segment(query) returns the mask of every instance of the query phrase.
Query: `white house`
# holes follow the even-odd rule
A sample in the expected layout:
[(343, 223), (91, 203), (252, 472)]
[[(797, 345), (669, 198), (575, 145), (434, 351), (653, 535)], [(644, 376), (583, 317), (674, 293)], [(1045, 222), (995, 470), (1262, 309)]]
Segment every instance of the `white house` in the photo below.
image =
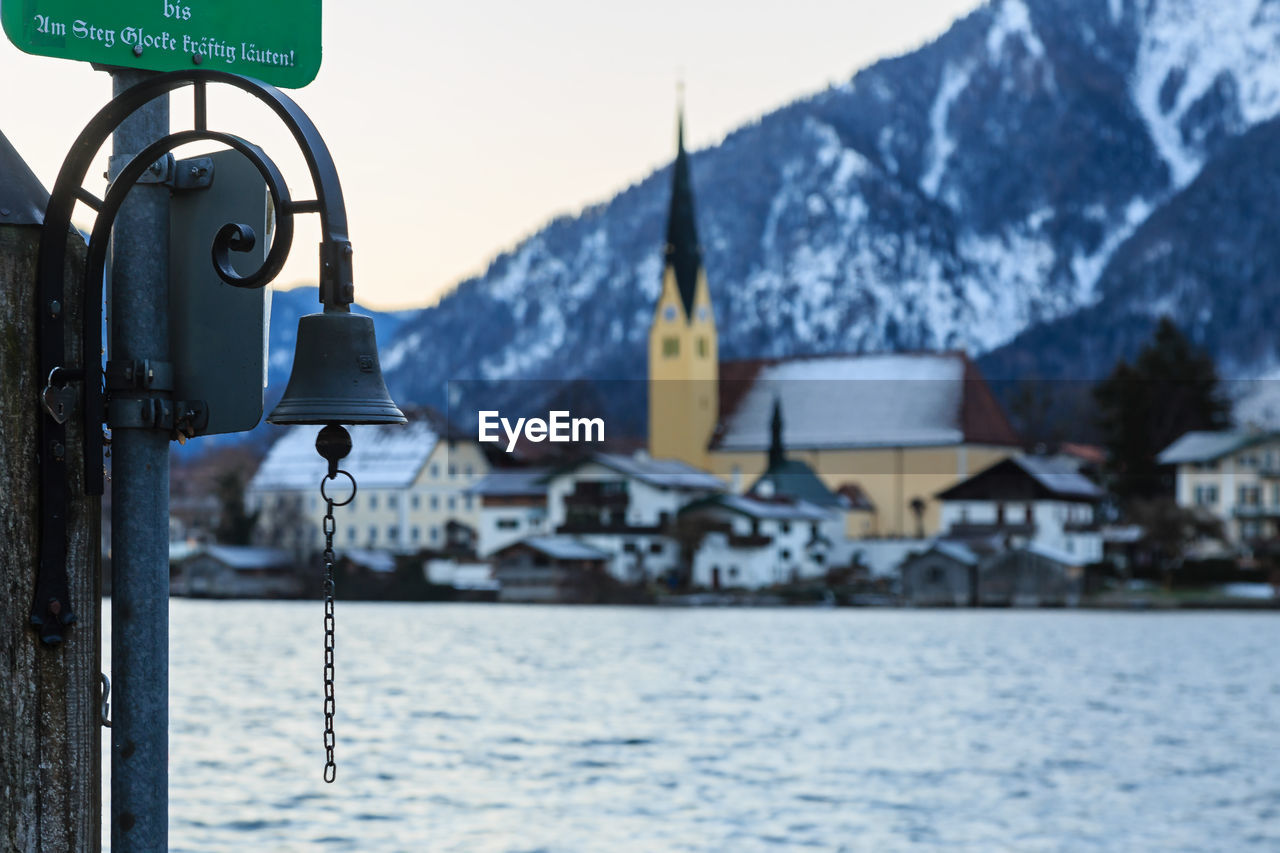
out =
[(543, 535), (547, 529), (547, 478), (551, 471), (543, 468), (524, 468), (520, 469), (496, 469), (467, 490), (467, 494), (475, 496), (480, 505), (476, 554), (484, 558), (505, 547), (528, 537)]
[(583, 544), (609, 554), (608, 570), (616, 579), (628, 583), (657, 578), (679, 567), (679, 546), (670, 534), (678, 512), (690, 501), (726, 490), (723, 481), (677, 460), (653, 459), (645, 455), (596, 454), (549, 474), (547, 481), (547, 525), (550, 533), (577, 537)]
[(1102, 490), (1066, 461), (1052, 458), (1016, 455), (1001, 461), (938, 494), (941, 505), (941, 526), (947, 538), (959, 540), (1001, 538), (1006, 546), (1013, 548), (1035, 546), (1060, 552), (1081, 564), (1099, 561), (1103, 555), (1102, 535), (1095, 511), (1105, 495)]
[(1160, 464), (1176, 466), (1176, 500), (1180, 506), (1205, 512), (1222, 522), (1223, 532), (1228, 542), (1237, 546), (1280, 535), (1280, 433), (1243, 430), (1187, 432), (1158, 455)]
[(755, 589), (802, 579), (822, 577), (827, 571), (831, 542), (824, 534), (833, 525), (840, 527), (844, 524), (837, 513), (801, 500), (717, 494), (689, 504), (680, 513), (681, 524), (698, 543), (693, 555), (691, 580), (692, 586), (710, 589), (733, 588)]
[[(454, 436), (438, 414), (413, 412), (409, 425), (361, 425), (350, 427), (353, 451), (340, 463), (355, 479), (359, 488), (352, 503), (336, 509), (335, 546), (404, 553), (445, 548), (451, 531), (476, 531), (480, 516), (480, 500), (467, 490), (490, 472), (489, 462), (475, 439)], [(304, 553), (323, 548), (322, 522), (325, 510), (319, 487), (327, 474), (327, 462), (315, 451), (316, 426), (292, 426), (272, 447), (247, 487), (246, 506), (251, 511), (259, 509), (258, 536), (264, 543)], [(349, 484), (342, 477), (328, 485), (339, 500), (350, 493)]]

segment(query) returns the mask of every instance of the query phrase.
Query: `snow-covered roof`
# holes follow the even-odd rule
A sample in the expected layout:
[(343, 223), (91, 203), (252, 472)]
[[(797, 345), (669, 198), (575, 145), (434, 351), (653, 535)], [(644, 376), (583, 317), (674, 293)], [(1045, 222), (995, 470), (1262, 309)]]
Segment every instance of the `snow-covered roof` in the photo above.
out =
[(952, 445), (966, 442), (1013, 443), (1017, 438), (980, 374), (961, 353), (924, 353), (797, 358), (774, 362), (726, 363), (721, 376), (721, 420), (712, 444), (718, 450), (758, 451), (769, 447), (771, 418), (775, 401), (780, 403), (784, 421), (782, 442), (790, 449)]
[(569, 536), (537, 536), (526, 538), (508, 547), (525, 546), (537, 551), (553, 559), (568, 560), (607, 560), (611, 555), (603, 550), (595, 548)]
[(378, 550), (342, 548), (338, 550), (337, 555), (339, 559), (345, 559), (374, 573), (383, 574), (395, 573), (395, 558), (390, 552)]
[(999, 461), (937, 494), (938, 498), (945, 501), (998, 500), (1050, 500), (1080, 502), (1099, 502), (1105, 497), (1104, 491), (1081, 473), (1075, 465), (1061, 458), (1028, 456), (1013, 456)]
[(278, 549), (259, 547), (220, 545), (205, 545), (196, 550), (193, 556), (205, 555), (217, 560), (235, 571), (244, 571), (268, 568), (284, 568), (293, 565), (293, 557), (290, 552)]
[(503, 497), (516, 497), (545, 496), (547, 491), (546, 483), (550, 470), (543, 468), (523, 468), (519, 469), (498, 469), (491, 472), (466, 491), (482, 496)]
[(726, 487), (725, 483), (713, 475), (678, 460), (668, 459), (655, 459), (644, 455), (636, 456), (599, 453), (591, 456), (568, 469), (572, 470), (592, 462), (605, 466), (621, 474), (660, 488), (689, 491), (723, 491)]
[(1105, 494), (1101, 488), (1079, 472), (1078, 468), (1063, 459), (1046, 457), (1026, 456), (1015, 456), (1011, 460), (1050, 492), (1060, 496), (1083, 498), (1093, 500), (1101, 500)]
[(979, 556), (970, 548), (962, 543), (949, 540), (937, 540), (930, 549), (949, 557), (964, 565), (973, 566), (978, 564)]
[(823, 521), (829, 518), (830, 514), (819, 506), (800, 500), (764, 500), (742, 495), (721, 494), (689, 505), (682, 511), (691, 511), (708, 507), (720, 507), (752, 518), (764, 519)]
[[(414, 481), (440, 438), (436, 429), (424, 420), (403, 425), (359, 425), (348, 427), (352, 442), (352, 452), (339, 464), (342, 469), (350, 472), (361, 489), (407, 487)], [(328, 464), (315, 450), (315, 441), (320, 427), (305, 425), (292, 427), (273, 445), (249, 484), (249, 489), (258, 491), (319, 489), (320, 482), (328, 474)]]
[(1159, 454), (1157, 461), (1161, 464), (1180, 464), (1213, 461), (1232, 453), (1267, 435), (1262, 433), (1239, 430), (1226, 430), (1222, 431), (1193, 431), (1186, 433)]

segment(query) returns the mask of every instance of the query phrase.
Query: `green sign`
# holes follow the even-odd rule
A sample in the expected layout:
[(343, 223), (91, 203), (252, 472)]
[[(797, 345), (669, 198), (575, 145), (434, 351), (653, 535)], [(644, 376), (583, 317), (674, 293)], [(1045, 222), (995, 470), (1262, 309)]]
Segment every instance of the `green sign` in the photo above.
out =
[(187, 70), (196, 67), (220, 69), (288, 88), (302, 88), (314, 79), (321, 64), (321, 0), (76, 0), (0, 0), (0, 16), (9, 39), (21, 50), (33, 54), (155, 71)]

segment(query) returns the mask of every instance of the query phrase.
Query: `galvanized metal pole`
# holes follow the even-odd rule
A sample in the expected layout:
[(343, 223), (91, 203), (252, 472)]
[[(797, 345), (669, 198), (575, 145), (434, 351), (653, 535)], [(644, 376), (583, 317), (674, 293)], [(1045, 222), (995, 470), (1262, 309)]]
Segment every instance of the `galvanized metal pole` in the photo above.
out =
[[(160, 428), (112, 428), (112, 660), (113, 708), (111, 790), (111, 841), (113, 851), (162, 851), (167, 850), (168, 806), (169, 433)], [(162, 183), (141, 183), (132, 190), (114, 225), (110, 299), (111, 362), (169, 362), (168, 298), (169, 188)], [(169, 100), (167, 94), (134, 113), (113, 135), (112, 178), (136, 153), (169, 133)], [(152, 74), (148, 72), (119, 69), (112, 71), (115, 96)], [(146, 390), (112, 392), (115, 400), (136, 396), (139, 408), (154, 394)]]

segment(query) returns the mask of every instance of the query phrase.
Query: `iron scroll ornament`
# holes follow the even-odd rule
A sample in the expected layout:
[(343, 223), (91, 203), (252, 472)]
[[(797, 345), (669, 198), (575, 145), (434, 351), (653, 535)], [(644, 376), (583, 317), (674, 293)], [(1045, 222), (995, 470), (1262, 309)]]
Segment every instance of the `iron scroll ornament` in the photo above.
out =
[[(291, 98), (267, 83), (217, 70), (190, 70), (156, 75), (122, 92), (96, 114), (77, 137), (60, 170), (47, 206), (38, 255), (37, 319), (40, 377), (50, 377), (45, 400), (66, 391), (67, 382), (81, 382), (79, 398), (84, 452), (84, 492), (89, 495), (102, 495), (106, 393), (101, 365), (102, 286), (109, 239), (119, 210), (130, 190), (153, 164), (177, 147), (196, 141), (214, 141), (235, 149), (251, 161), (265, 180), (276, 212), (276, 235), (260, 268), (242, 277), (230, 265), (230, 253), (250, 251), (257, 238), (248, 227), (231, 222), (217, 232), (209, 257), (221, 280), (236, 287), (263, 287), (282, 270), (292, 246), (295, 213), (319, 213), (321, 224), (319, 295), (326, 313), (350, 311), (354, 290), (345, 205), (336, 168), (327, 147), (312, 121)], [(39, 451), (42, 504), (40, 558), (31, 621), (46, 644), (57, 645), (75, 620), (67, 579), (67, 411), (49, 406), (39, 419)], [(207, 92), (209, 84), (225, 85), (249, 94), (268, 106), (289, 130), (304, 157), (316, 197), (296, 202), (276, 164), (257, 146), (235, 135), (208, 129)], [(119, 172), (104, 198), (98, 198), (82, 187), (95, 156), (119, 126), (150, 101), (189, 86), (194, 88), (194, 129), (169, 134), (146, 147)], [(81, 292), (80, 317), (81, 366), (73, 366), (66, 350), (68, 313), (64, 295), (65, 247), (77, 201), (98, 213), (90, 238)]]

